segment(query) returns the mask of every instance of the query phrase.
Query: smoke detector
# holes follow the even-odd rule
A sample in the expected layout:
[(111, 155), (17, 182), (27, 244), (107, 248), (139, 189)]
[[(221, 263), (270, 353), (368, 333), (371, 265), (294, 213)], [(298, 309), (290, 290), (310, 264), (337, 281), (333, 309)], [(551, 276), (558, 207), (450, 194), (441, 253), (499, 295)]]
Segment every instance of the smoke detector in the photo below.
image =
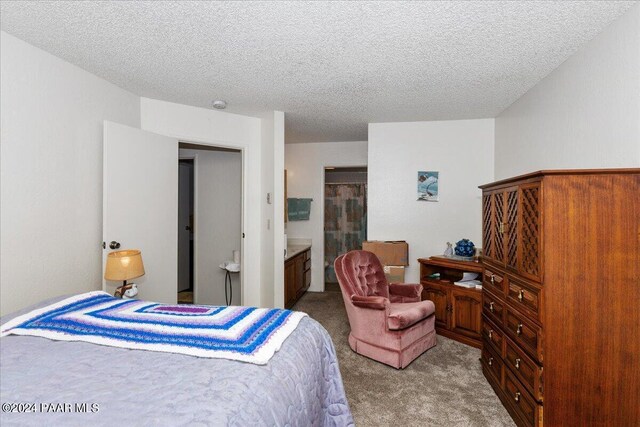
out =
[(226, 108), (227, 106), (227, 102), (223, 100), (216, 100), (212, 102), (212, 107), (216, 109), (222, 110)]

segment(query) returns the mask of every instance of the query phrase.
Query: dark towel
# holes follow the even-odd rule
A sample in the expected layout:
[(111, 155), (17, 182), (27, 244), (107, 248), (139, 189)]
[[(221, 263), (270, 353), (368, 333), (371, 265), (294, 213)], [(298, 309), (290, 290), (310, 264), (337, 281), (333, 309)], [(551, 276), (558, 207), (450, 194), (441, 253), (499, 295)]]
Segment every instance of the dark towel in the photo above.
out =
[(309, 220), (312, 198), (287, 198), (288, 216), (288, 221), (296, 221)]

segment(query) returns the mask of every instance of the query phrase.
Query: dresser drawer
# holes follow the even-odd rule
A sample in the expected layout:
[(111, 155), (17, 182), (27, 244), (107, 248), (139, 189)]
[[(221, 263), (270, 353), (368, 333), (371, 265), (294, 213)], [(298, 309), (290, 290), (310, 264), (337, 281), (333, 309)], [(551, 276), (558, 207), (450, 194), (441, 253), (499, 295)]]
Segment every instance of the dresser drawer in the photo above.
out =
[(532, 318), (536, 320), (540, 319), (542, 288), (517, 278), (509, 277), (507, 287), (507, 301), (513, 307), (528, 315)]
[(505, 304), (500, 300), (493, 295), (483, 290), (483, 313), (498, 326), (503, 325), (503, 320)]
[(506, 338), (506, 351), (503, 363), (511, 369), (536, 400), (542, 401), (543, 397), (542, 386), (542, 368), (539, 366), (528, 356), (510, 339)]
[(521, 419), (521, 424), (528, 426), (538, 426), (542, 416), (542, 405), (537, 403), (509, 370), (505, 368), (504, 373), (505, 380), (503, 389), (505, 396), (517, 418)]
[(481, 356), (481, 361), (486, 371), (488, 371), (491, 377), (493, 377), (494, 382), (501, 387), (504, 367), (502, 359), (498, 355), (491, 351), (489, 345), (484, 345), (482, 349)]
[(487, 289), (500, 298), (504, 298), (505, 292), (505, 278), (504, 274), (494, 269), (489, 267), (485, 267), (483, 274), (483, 288)]
[(503, 348), (504, 336), (500, 328), (497, 327), (487, 316), (483, 316), (482, 333), (482, 337), (485, 342), (500, 356), (504, 356)]
[(512, 338), (515, 343), (538, 362), (543, 364), (542, 349), (542, 337), (541, 328), (529, 320), (522, 314), (514, 310), (507, 304), (505, 311), (505, 321), (504, 323), (507, 335)]

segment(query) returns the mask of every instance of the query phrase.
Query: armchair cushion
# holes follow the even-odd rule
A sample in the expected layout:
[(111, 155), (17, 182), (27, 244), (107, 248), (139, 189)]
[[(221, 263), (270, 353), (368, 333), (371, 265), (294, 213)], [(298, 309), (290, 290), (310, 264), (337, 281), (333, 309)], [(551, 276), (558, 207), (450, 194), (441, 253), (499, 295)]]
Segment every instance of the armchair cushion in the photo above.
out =
[(414, 284), (394, 283), (390, 283), (389, 286), (389, 293), (398, 296), (412, 298), (420, 298), (423, 287), (421, 284)]
[(409, 303), (389, 303), (389, 313), (387, 323), (390, 330), (401, 330), (413, 325), (435, 313), (435, 307), (432, 301), (425, 300), (424, 301)]
[(358, 307), (371, 309), (382, 310), (388, 305), (388, 299), (381, 296), (360, 296), (355, 294), (351, 296), (351, 300), (354, 305)]

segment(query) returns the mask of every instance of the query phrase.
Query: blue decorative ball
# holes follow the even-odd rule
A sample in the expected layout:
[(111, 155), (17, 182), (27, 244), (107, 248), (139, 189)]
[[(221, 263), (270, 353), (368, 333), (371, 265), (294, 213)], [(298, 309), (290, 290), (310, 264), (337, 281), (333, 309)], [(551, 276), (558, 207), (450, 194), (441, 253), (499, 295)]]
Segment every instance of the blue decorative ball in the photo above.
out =
[(462, 239), (456, 243), (455, 250), (455, 254), (459, 256), (466, 257), (472, 257), (475, 252), (475, 244), (468, 239)]

